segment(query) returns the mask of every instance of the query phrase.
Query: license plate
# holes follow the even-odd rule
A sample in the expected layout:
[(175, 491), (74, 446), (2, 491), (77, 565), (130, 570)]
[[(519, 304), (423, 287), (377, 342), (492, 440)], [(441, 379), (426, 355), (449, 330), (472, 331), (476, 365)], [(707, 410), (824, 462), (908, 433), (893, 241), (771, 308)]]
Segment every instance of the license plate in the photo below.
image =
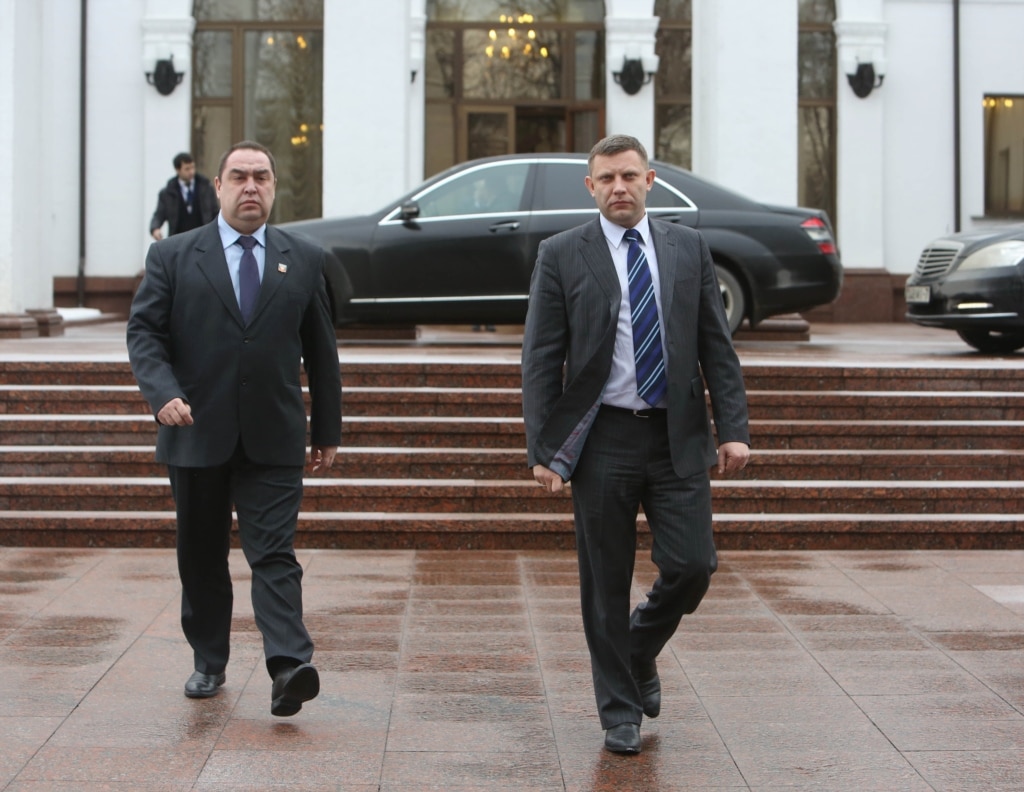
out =
[(909, 304), (925, 304), (930, 302), (930, 286), (905, 286), (905, 301)]

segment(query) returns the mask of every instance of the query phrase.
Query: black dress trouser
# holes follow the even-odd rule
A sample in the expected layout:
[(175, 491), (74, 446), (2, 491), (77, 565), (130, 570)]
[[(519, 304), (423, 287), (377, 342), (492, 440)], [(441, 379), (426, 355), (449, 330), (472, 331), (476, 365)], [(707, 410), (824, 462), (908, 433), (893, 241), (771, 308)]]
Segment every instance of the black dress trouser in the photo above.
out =
[(177, 557), (182, 589), (181, 621), (185, 635), (194, 652), (195, 670), (210, 674), (221, 673), (228, 663), (233, 601), (233, 593), (228, 562), (233, 505), (237, 515), (242, 550), (252, 572), (251, 596), (256, 624), (262, 635), (268, 671), (273, 675), (277, 667), (310, 661), (314, 646), (302, 620), (302, 570), (293, 549), (297, 518), (302, 496), (302, 466), (270, 466), (251, 463), (240, 444), (226, 464), (206, 468), (168, 467), (177, 516)]
[[(628, 412), (601, 408), (591, 428), (572, 479), (583, 623), (590, 653), (597, 707), (603, 728), (642, 721), (642, 701), (630, 670), (633, 664), (656, 658), (677, 628), (683, 615), (694, 612), (707, 590), (717, 563), (712, 531), (710, 481), (707, 470), (685, 479), (673, 472), (664, 410), (644, 419)], [(636, 521), (641, 504), (652, 533), (652, 559), (660, 572), (644, 602), (630, 612), (632, 580), (636, 555)]]

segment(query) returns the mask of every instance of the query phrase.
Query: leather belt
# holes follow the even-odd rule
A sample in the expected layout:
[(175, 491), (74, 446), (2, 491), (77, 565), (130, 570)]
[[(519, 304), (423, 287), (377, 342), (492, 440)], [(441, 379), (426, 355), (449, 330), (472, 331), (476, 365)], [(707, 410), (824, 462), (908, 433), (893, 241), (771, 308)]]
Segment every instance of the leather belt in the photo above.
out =
[(602, 404), (600, 409), (609, 411), (634, 416), (632, 417), (647, 419), (653, 417), (658, 417), (665, 416), (668, 411), (664, 408), (630, 409), (607, 404)]

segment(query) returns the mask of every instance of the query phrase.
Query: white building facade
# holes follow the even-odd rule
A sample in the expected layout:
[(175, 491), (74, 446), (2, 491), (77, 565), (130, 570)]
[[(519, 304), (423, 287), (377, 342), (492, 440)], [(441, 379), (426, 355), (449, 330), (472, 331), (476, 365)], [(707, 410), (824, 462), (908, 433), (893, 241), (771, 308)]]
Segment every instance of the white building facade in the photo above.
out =
[[(259, 126), (238, 94), (261, 91), (225, 52), (255, 52), (274, 36), (231, 27), (231, 14), (258, 18), (263, 0), (0, 0), (0, 234), (0, 335), (59, 333), (56, 306), (83, 305), (124, 312), (150, 242), (149, 220), (176, 153), (201, 148), (200, 171), (208, 174), (224, 146)], [(813, 316), (842, 321), (892, 321), (902, 317), (901, 288), (925, 243), (942, 234), (1011, 219), (1024, 222), (1024, 123), (1015, 127), (1024, 103), (1024, 0), (835, 0), (827, 4), (834, 44), (830, 170), (833, 219), (846, 275), (841, 300)], [(587, 134), (633, 133), (656, 155), (662, 143), (657, 88), (677, 76), (659, 47), (659, 9), (685, 7), (689, 40), (688, 163), (696, 173), (766, 203), (800, 203), (801, 30), (805, 0), (583, 0), (590, 28), (572, 32), (578, 69), (595, 41), (603, 74), (583, 89), (577, 124), (562, 148), (586, 151)], [(265, 24), (317, 55), (316, 117), (286, 144), (262, 139), (278, 154), (279, 170), (301, 169), (316, 195), (284, 191), (298, 213), (315, 206), (324, 216), (358, 214), (381, 207), (445, 163), (472, 153), (461, 144), (439, 158), (434, 142), (449, 118), (469, 118), (462, 108), (448, 114), (435, 63), (445, 38), (432, 17), (446, 0), (296, 0), (314, 11), (316, 25)], [(637, 61), (653, 79), (630, 94), (615, 80), (625, 61)], [(168, 59), (181, 82), (161, 93), (146, 77)], [(279, 111), (305, 88), (281, 83), (273, 106)], [(300, 157), (282, 149), (306, 145), (306, 133), (319, 136), (315, 155)], [(570, 0), (520, 1), (522, 8), (573, 6)], [(848, 76), (859, 72), (867, 92), (855, 93)]]

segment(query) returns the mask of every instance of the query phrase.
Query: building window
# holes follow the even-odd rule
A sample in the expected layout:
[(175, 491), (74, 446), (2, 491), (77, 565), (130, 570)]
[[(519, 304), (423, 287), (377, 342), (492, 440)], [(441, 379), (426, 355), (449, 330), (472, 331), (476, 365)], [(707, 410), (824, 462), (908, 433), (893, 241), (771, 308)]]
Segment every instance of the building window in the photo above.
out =
[(425, 176), (429, 176), (459, 162), (480, 157), (512, 153), (588, 151), (602, 134), (604, 87), (603, 0), (522, 0), (512, 7), (502, 0), (427, 0), (425, 86)]
[(990, 216), (1024, 216), (1024, 95), (986, 95), (983, 100), (985, 147), (985, 215)]
[(221, 154), (232, 144), (243, 139), (256, 140), (273, 151), (277, 166), (278, 185), (271, 221), (276, 223), (322, 216), (322, 96), (323, 74), (323, 0), (194, 0), (196, 24), (193, 49), (192, 150), (199, 171), (211, 177), (215, 175)]
[(691, 145), (692, 135), (692, 5), (691, 0), (656, 0), (654, 13), (660, 20), (656, 38), (656, 53), (660, 59), (658, 73), (655, 80), (655, 158), (686, 168), (691, 167), (692, 153)]
[(832, 24), (835, 18), (834, 0), (799, 0), (799, 47), (798, 51), (799, 99), (798, 200), (801, 205), (825, 210), (834, 223), (836, 217), (835, 181), (836, 163), (836, 43)]

